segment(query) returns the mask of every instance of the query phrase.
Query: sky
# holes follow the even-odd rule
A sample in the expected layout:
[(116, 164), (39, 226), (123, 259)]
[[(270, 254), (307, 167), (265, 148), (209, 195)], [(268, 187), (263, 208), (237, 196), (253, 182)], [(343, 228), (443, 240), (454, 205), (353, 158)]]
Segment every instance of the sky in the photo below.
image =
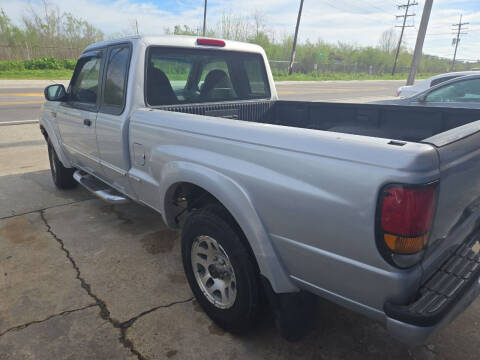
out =
[[(334, 43), (338, 41), (362, 46), (377, 45), (382, 32), (397, 25), (401, 25), (401, 20), (394, 17), (404, 12), (396, 7), (408, 0), (305, 0), (299, 34), (299, 42), (314, 41), (318, 39)], [(203, 19), (203, 0), (48, 0), (62, 10), (83, 18), (101, 29), (106, 35), (123, 32), (132, 28), (133, 24), (138, 21), (140, 33), (150, 35), (163, 34), (166, 27), (172, 28), (178, 24), (193, 27), (201, 26)], [(462, 13), (464, 22), (469, 22), (467, 34), (462, 36), (457, 57), (464, 60), (480, 60), (480, 0), (434, 0), (433, 8), (424, 48), (425, 53), (452, 59), (454, 49), (452, 42), (452, 24), (458, 23)], [(223, 13), (250, 16), (256, 11), (266, 15), (263, 20), (267, 29), (272, 29), (277, 39), (293, 33), (300, 1), (290, 0), (208, 0), (207, 25), (215, 25)], [(34, 7), (40, 5), (40, 0), (0, 0), (0, 7), (4, 9), (14, 22), (19, 24), (30, 5)], [(415, 17), (409, 18), (407, 24), (415, 26), (405, 30), (406, 45), (413, 49), (425, 0), (409, 0), (420, 3), (412, 8), (410, 13), (416, 13)]]

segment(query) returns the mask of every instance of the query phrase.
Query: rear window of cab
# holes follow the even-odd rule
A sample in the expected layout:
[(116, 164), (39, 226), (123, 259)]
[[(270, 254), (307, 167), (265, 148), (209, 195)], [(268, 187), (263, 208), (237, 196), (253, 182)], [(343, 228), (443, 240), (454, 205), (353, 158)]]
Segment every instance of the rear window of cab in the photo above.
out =
[(147, 105), (154, 106), (212, 102), (266, 99), (270, 98), (270, 90), (263, 57), (260, 54), (219, 50), (190, 49), (158, 47), (151, 47), (147, 49), (145, 79), (145, 92)]

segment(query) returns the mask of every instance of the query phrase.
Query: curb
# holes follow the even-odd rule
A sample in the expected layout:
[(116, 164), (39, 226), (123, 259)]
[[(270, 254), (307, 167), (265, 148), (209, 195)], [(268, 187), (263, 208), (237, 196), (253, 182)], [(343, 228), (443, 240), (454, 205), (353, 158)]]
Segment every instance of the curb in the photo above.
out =
[(28, 124), (33, 124), (38, 123), (38, 120), (22, 120), (20, 121), (14, 121), (0, 122), (0, 126), (21, 125)]

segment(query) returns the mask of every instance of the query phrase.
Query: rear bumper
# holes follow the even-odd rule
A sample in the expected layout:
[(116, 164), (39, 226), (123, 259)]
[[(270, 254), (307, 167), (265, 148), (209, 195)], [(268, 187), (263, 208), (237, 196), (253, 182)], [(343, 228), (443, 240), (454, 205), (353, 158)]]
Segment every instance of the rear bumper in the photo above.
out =
[(480, 239), (480, 234), (476, 234), (461, 245), (430, 279), (423, 284), (415, 301), (406, 305), (398, 305), (387, 302), (383, 308), (387, 317), (387, 328), (391, 335), (402, 341), (413, 344), (420, 344), (425, 342), (431, 334), (444, 325), (449, 323), (469, 306), (480, 293), (480, 253), (475, 253), (472, 248)]

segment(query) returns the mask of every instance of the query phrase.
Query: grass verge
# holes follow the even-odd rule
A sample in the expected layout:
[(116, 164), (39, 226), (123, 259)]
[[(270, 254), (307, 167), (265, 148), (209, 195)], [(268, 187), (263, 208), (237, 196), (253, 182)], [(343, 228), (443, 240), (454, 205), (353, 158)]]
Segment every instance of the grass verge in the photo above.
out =
[[(356, 74), (336, 73), (313, 73), (307, 74), (295, 73), (291, 75), (281, 74), (274, 74), (275, 81), (315, 81), (338, 80), (406, 80), (408, 76), (407, 74), (397, 74), (393, 76), (388, 74), (378, 75), (371, 75), (360, 73)], [(63, 69), (59, 70), (49, 69), (28, 70), (16, 70), (0, 71), (0, 79), (36, 79), (49, 80), (53, 79), (60, 80), (67, 80), (71, 78), (73, 70)], [(432, 74), (419, 74), (416, 79), (424, 79), (434, 75)]]
[(58, 70), (51, 69), (47, 69), (29, 70), (26, 69), (22, 70), (16, 70), (0, 71), (0, 79), (30, 79), (53, 80), (67, 80), (71, 78), (73, 70), (64, 69)]

